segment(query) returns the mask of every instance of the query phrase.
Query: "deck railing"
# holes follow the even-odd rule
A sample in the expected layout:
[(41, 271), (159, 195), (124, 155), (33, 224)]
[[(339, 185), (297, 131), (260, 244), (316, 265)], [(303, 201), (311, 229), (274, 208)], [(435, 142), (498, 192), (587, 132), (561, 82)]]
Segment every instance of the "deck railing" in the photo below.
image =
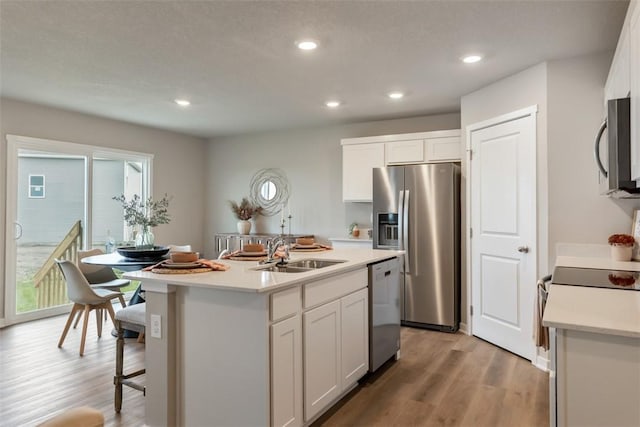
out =
[(67, 259), (76, 262), (78, 250), (82, 247), (82, 230), (81, 221), (77, 221), (71, 228), (65, 237), (57, 246), (43, 265), (34, 276), (33, 280), (36, 291), (37, 308), (43, 308), (50, 307), (64, 304), (69, 302), (67, 296), (66, 283), (62, 274), (55, 262), (55, 259)]

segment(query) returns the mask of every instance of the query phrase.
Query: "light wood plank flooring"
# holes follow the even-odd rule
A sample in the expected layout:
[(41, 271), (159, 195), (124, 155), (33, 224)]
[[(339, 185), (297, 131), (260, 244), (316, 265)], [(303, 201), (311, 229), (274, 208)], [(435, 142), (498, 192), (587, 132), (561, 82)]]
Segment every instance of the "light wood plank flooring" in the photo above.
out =
[[(548, 376), (525, 360), (476, 338), (460, 334), (449, 334), (410, 328), (402, 328), (402, 358), (397, 362), (388, 363), (375, 374), (367, 377), (350, 395), (313, 425), (320, 426), (548, 426)], [(64, 409), (86, 405), (104, 412), (107, 426), (142, 426), (144, 419), (144, 398), (141, 393), (125, 387), (122, 414), (116, 415), (113, 410), (113, 377), (115, 358), (115, 338), (109, 334), (110, 324), (106, 323), (101, 340), (97, 338), (94, 315), (90, 320), (84, 357), (79, 358), (80, 329), (70, 330), (62, 349), (57, 349), (57, 342), (65, 322), (66, 315), (0, 329), (0, 426), (31, 426)], [(125, 352), (125, 362), (129, 370), (144, 366), (144, 346), (128, 338)]]
[(493, 427), (501, 426), (528, 427), (549, 425), (548, 384), (548, 374), (534, 367), (530, 362), (479, 339), (461, 333), (451, 334), (411, 328), (402, 328), (401, 360), (385, 364), (379, 371), (363, 380), (358, 388), (316, 422), (313, 426), (446, 426)]
[[(65, 409), (81, 406), (89, 406), (101, 411), (105, 415), (106, 426), (142, 426), (144, 422), (144, 398), (142, 393), (124, 386), (123, 408), (121, 414), (115, 414), (113, 407), (114, 395), (113, 377), (115, 369), (115, 337), (111, 336), (112, 324), (110, 320), (104, 323), (102, 338), (97, 337), (95, 314), (92, 311), (88, 326), (84, 357), (79, 356), (82, 320), (76, 329), (70, 329), (62, 348), (56, 347), (67, 317), (59, 316), (8, 327), (0, 330), (0, 425), (10, 427), (35, 425)], [(136, 339), (126, 339), (125, 350), (125, 370), (134, 370), (144, 367), (144, 344), (136, 343)]]

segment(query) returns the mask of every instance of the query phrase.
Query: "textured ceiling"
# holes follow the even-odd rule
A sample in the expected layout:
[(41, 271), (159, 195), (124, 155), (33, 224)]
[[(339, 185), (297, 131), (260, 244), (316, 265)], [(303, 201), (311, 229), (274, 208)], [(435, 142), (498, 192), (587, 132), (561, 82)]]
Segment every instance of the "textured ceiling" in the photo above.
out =
[[(6, 97), (53, 106), (204, 137), (211, 137), (269, 130), (374, 120), (459, 111), (459, 97), (542, 61), (615, 49), (628, 1), (417, 1), (407, 2), (383, 1), (14, 1), (0, 0), (0, 94)], [(320, 41), (320, 48), (313, 52), (299, 51), (293, 43), (304, 36)], [(481, 52), (486, 60), (474, 65), (464, 65), (458, 58), (470, 52)], [(392, 90), (406, 90), (407, 96), (398, 102), (387, 99), (386, 93)], [(332, 111), (323, 102), (336, 97), (346, 104)], [(187, 98), (193, 103), (188, 109), (174, 105), (174, 98)]]

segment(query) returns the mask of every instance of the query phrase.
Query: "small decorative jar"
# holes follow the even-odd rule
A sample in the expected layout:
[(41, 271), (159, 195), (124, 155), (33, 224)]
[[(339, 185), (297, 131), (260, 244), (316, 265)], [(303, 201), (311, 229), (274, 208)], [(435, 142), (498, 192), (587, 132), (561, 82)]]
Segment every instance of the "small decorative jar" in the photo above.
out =
[(615, 234), (608, 237), (608, 242), (611, 246), (611, 256), (613, 260), (618, 261), (631, 261), (633, 248), (636, 239), (632, 236), (627, 234)]

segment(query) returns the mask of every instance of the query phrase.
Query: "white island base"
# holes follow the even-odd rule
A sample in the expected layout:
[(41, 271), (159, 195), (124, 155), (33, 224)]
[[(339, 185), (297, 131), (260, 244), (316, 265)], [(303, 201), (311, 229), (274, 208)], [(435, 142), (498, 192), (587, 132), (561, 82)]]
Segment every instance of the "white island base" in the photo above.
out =
[[(227, 426), (308, 425), (353, 388), (368, 369), (368, 317), (367, 264), (399, 256), (399, 252), (355, 249), (296, 257), (349, 260), (344, 263), (304, 273), (271, 273), (254, 271), (255, 263), (229, 261), (230, 271), (188, 275), (161, 275), (144, 272), (127, 273), (126, 277), (142, 281), (147, 303), (146, 376), (146, 426)], [(150, 325), (152, 315), (161, 315), (161, 327), (159, 338)]]

